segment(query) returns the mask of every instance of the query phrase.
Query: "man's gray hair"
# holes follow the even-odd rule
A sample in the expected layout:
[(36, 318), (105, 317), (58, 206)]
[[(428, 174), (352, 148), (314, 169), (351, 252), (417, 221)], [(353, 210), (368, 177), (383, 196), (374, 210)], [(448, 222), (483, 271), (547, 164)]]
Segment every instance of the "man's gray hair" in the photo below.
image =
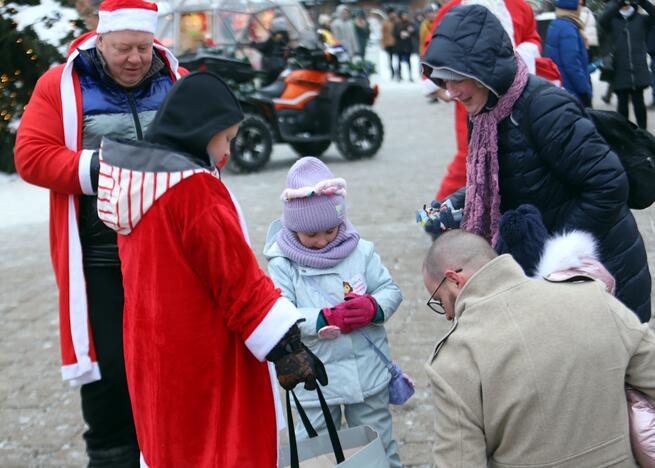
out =
[(432, 244), (424, 261), (423, 268), (432, 279), (436, 280), (442, 277), (445, 271), (450, 269), (455, 270), (461, 268), (472, 274), (498, 256), (498, 255), (485, 239), (477, 235), (461, 230), (451, 230), (440, 235)]

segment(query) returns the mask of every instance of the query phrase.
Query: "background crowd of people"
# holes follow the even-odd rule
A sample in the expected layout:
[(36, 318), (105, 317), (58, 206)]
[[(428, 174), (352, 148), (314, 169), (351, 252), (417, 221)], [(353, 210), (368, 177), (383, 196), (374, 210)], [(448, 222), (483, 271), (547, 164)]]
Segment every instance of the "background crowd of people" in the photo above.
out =
[[(401, 68), (405, 68), (405, 79), (411, 82), (418, 78), (419, 70), (412, 70), (412, 55), (422, 56), (426, 39), (431, 30), (435, 13), (438, 9), (438, 5), (431, 5), (423, 9), (415, 11), (399, 10), (393, 7), (388, 7), (385, 11), (386, 16), (381, 27), (380, 47), (385, 51), (388, 57), (391, 78), (399, 81), (403, 81), (403, 72)], [(339, 5), (332, 16), (325, 14), (321, 14), (318, 19), (319, 26), (323, 29), (330, 30), (334, 38), (339, 43), (352, 55), (365, 58), (368, 44), (372, 37), (370, 24), (365, 9), (352, 9), (345, 5)]]
[[(655, 53), (655, 38), (653, 14), (653, 6), (647, 1), (609, 0), (602, 9), (594, 12), (587, 5), (585, 0), (558, 0), (553, 3), (555, 17), (550, 23), (543, 40), (543, 55), (552, 59), (556, 64), (561, 74), (563, 87), (575, 95), (584, 106), (591, 107), (593, 95), (591, 75), (597, 68), (602, 68), (601, 80), (608, 82), (601, 98), (609, 104), (614, 93), (617, 97), (617, 111), (629, 119), (629, 103), (632, 102), (634, 119), (640, 127), (646, 128), (646, 105), (644, 101), (644, 90), (649, 87), (653, 88), (651, 107), (655, 107), (655, 60), (650, 59)], [(391, 79), (415, 81), (421, 70), (411, 70), (411, 55), (423, 56), (439, 5), (435, 4), (415, 11), (403, 10), (388, 6), (381, 30), (380, 46), (387, 54)], [(351, 55), (366, 57), (366, 49), (371, 37), (371, 30), (365, 9), (339, 5), (333, 15), (321, 14), (319, 18), (320, 27), (330, 29), (335, 39), (345, 47)]]

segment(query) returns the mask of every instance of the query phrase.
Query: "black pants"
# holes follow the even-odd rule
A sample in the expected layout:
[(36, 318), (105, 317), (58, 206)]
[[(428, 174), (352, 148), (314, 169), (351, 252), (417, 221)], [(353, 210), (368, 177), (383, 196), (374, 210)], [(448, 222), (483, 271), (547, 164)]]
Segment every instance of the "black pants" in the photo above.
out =
[(398, 66), (397, 75), (398, 79), (402, 79), (402, 73), (401, 69), (402, 63), (406, 63), (408, 71), (408, 76), (410, 81), (413, 81), (410, 58), (411, 60), (411, 53), (407, 52), (402, 52), (398, 54)]
[(617, 111), (627, 119), (629, 118), (629, 100), (631, 97), (637, 124), (640, 128), (645, 129), (647, 128), (647, 117), (645, 103), (644, 104), (643, 88), (636, 90), (615, 90), (618, 100), (618, 106)]
[(394, 60), (395, 52), (395, 48), (393, 47), (386, 47), (385, 50), (387, 53), (388, 57), (391, 76), (393, 78), (395, 77)]
[(89, 460), (89, 467), (113, 467), (130, 468), (139, 466), (139, 452), (126, 378), (123, 348), (122, 320), (123, 316), (123, 288), (120, 267), (84, 267), (85, 274), (90, 321), (97, 358), (101, 374), (101, 380), (81, 386), (82, 413), (88, 429), (84, 434)]

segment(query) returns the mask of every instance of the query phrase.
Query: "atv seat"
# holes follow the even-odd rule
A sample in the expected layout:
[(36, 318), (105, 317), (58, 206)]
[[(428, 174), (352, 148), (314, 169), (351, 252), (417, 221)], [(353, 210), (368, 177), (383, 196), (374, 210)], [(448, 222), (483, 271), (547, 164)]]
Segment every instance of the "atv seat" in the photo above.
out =
[(285, 83), (283, 79), (279, 79), (266, 86), (262, 87), (257, 90), (258, 94), (271, 99), (277, 98), (281, 96), (285, 88)]
[(256, 77), (258, 72), (253, 69), (249, 62), (222, 56), (220, 54), (211, 52), (198, 52), (198, 53), (183, 55), (178, 58), (181, 65), (191, 71), (203, 71), (205, 70), (213, 72), (225, 79), (240, 83), (251, 81)]

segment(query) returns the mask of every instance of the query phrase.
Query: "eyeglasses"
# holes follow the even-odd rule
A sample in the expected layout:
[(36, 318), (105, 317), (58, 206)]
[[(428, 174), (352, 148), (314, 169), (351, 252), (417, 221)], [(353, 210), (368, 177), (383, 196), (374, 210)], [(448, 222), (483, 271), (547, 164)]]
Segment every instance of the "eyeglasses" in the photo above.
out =
[[(444, 278), (440, 282), (430, 297), (426, 304), (431, 310), (440, 315), (445, 315), (445, 310), (442, 301), (439, 299), (435, 299), (434, 296), (447, 279), (445, 275)], [(463, 271), (461, 267), (460, 269), (455, 270), (455, 273), (459, 273)]]

